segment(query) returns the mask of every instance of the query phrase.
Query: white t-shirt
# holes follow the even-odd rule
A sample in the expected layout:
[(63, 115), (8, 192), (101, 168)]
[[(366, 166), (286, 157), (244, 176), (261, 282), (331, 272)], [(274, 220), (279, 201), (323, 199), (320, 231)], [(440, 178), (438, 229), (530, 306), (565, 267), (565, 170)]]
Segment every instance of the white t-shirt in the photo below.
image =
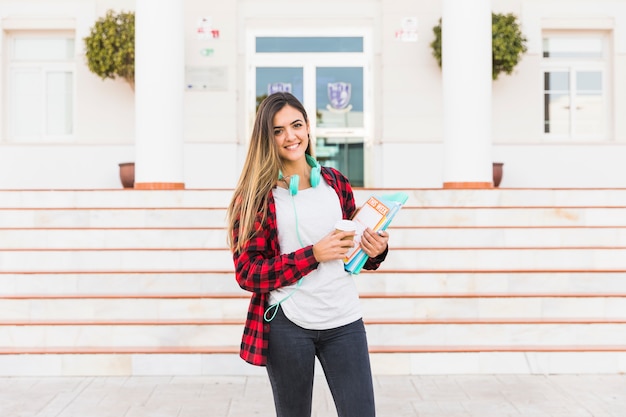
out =
[[(295, 284), (272, 291), (269, 299), (270, 305), (282, 301), (281, 306), (287, 318), (299, 326), (310, 330), (322, 330), (336, 328), (353, 322), (362, 317), (357, 288), (353, 277), (344, 270), (344, 265), (342, 259), (320, 263), (317, 269), (304, 276), (299, 287)], [(323, 237), (332, 231), (337, 220), (343, 219), (339, 198), (335, 190), (322, 179), (318, 186), (300, 190), (293, 198), (287, 189), (277, 187), (272, 190), (275, 202), (279, 242), (282, 254), (290, 253), (302, 247), (316, 243)]]

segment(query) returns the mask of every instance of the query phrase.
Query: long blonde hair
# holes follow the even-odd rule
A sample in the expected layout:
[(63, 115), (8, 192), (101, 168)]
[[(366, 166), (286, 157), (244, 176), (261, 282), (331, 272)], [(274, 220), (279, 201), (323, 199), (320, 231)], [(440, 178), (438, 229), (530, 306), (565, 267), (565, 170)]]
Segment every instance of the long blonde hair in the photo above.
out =
[[(269, 95), (260, 105), (258, 109), (244, 166), (227, 211), (227, 235), (228, 243), (232, 251), (238, 252), (251, 237), (258, 231), (253, 228), (258, 213), (262, 212), (261, 225), (266, 221), (268, 209), (267, 202), (269, 194), (276, 184), (282, 164), (274, 138), (274, 115), (287, 105), (291, 106), (302, 113), (305, 123), (308, 124), (308, 118), (304, 107), (296, 97), (289, 93), (280, 92)], [(233, 233), (238, 221), (238, 232), (236, 242)], [(310, 141), (305, 152), (311, 156), (311, 146)]]

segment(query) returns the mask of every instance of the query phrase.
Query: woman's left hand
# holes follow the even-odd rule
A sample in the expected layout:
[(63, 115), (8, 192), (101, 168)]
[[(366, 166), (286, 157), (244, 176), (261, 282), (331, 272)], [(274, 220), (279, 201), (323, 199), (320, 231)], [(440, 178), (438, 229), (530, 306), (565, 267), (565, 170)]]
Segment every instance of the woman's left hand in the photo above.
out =
[(385, 231), (381, 231), (377, 233), (372, 230), (371, 228), (367, 228), (363, 233), (361, 237), (360, 245), (365, 254), (372, 258), (373, 258), (383, 253), (387, 247), (389, 238), (389, 234)]

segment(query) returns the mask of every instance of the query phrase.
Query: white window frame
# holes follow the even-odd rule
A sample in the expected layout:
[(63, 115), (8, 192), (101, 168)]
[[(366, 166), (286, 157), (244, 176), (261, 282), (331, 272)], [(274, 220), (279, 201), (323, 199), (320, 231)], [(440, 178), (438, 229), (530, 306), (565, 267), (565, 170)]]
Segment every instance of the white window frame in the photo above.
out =
[[(315, 67), (363, 67), (363, 127), (338, 128), (318, 127), (316, 118), (310, 116), (311, 136), (316, 141), (317, 137), (336, 138), (347, 138), (351, 142), (363, 144), (363, 172), (365, 186), (371, 184), (373, 175), (374, 120), (373, 87), (374, 83), (372, 70), (373, 48), (371, 28), (355, 27), (346, 28), (301, 28), (263, 29), (259, 28), (249, 29), (246, 34), (246, 55), (247, 63), (245, 112), (248, 116), (245, 128), (245, 142), (247, 143), (250, 137), (256, 111), (256, 96), (255, 91), (257, 67), (302, 67), (304, 84), (304, 106), (309, 116), (316, 113)], [(351, 53), (256, 53), (256, 37), (320, 37), (361, 37), (363, 41), (363, 51)]]
[[(302, 67), (304, 72), (305, 88), (304, 94), (305, 98), (304, 106), (308, 114), (315, 114), (316, 96), (314, 77), (314, 67), (351, 67), (358, 66), (363, 67), (363, 81), (364, 85), (363, 98), (363, 108), (364, 126), (360, 128), (317, 128), (315, 117), (310, 118), (312, 136), (337, 136), (363, 138), (363, 143), (366, 148), (373, 143), (373, 95), (372, 90), (373, 80), (371, 72), (371, 38), (369, 30), (361, 29), (331, 31), (325, 30), (285, 30), (281, 31), (256, 29), (248, 31), (247, 41), (248, 48), (247, 52), (248, 62), (246, 112), (249, 116), (246, 128), (246, 140), (250, 136), (256, 108), (255, 79), (257, 67)], [(348, 37), (363, 37), (363, 52), (357, 53), (255, 53), (256, 37), (307, 37), (305, 36)]]
[[(542, 34), (542, 38), (579, 38), (600, 37), (603, 44), (603, 56), (599, 58), (542, 58), (542, 117), (542, 131), (545, 140), (557, 142), (571, 141), (576, 142), (593, 142), (608, 141), (612, 136), (612, 117), (613, 113), (611, 92), (612, 88), (612, 79), (610, 70), (611, 60), (611, 51), (610, 34), (606, 31), (593, 31), (583, 30), (579, 31), (561, 30), (545, 30)], [(580, 134), (575, 131), (577, 102), (576, 101), (576, 73), (582, 71), (596, 71), (602, 73), (602, 104), (605, 111), (605, 115), (603, 123), (604, 127), (603, 132), (599, 134)], [(543, 127), (545, 120), (544, 98), (545, 90), (544, 77), (547, 72), (569, 72), (569, 92), (570, 96), (569, 123), (569, 134), (547, 133)]]
[[(5, 36), (7, 70), (5, 75), (6, 107), (6, 115), (5, 134), (9, 142), (20, 143), (65, 143), (75, 141), (77, 96), (76, 89), (76, 70), (75, 55), (66, 60), (52, 61), (20, 61), (14, 59), (14, 39), (39, 38), (73, 38), (75, 43), (74, 50), (78, 48), (77, 39), (73, 31), (27, 30), (6, 31)], [(15, 120), (16, 96), (13, 79), (14, 71), (30, 69), (39, 73), (42, 79), (43, 97), (39, 110), (34, 114), (41, 119), (42, 131), (34, 135), (19, 135), (15, 130), (15, 124), (11, 121)], [(47, 134), (47, 118), (45, 102), (46, 98), (46, 78), (48, 74), (54, 72), (63, 72), (70, 73), (72, 77), (72, 92), (71, 133), (59, 135)]]

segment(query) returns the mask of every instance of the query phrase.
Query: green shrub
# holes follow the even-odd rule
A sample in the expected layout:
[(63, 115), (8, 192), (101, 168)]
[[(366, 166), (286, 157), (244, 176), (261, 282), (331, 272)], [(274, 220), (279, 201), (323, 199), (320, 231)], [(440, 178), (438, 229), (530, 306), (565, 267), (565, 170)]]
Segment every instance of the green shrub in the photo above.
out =
[[(510, 74), (521, 59), (522, 55), (527, 51), (526, 38), (521, 31), (515, 15), (511, 13), (507, 14), (500, 14), (492, 13), (492, 76), (493, 80), (497, 79), (500, 73)], [(441, 68), (442, 63), (441, 46), (441, 18), (437, 26), (433, 27), (433, 31), (435, 38), (430, 44), (434, 56)]]
[(135, 54), (135, 12), (116, 12), (109, 10), (104, 17), (98, 19), (91, 28), (89, 36), (84, 38), (88, 69), (103, 79), (120, 77), (127, 81), (134, 90)]

